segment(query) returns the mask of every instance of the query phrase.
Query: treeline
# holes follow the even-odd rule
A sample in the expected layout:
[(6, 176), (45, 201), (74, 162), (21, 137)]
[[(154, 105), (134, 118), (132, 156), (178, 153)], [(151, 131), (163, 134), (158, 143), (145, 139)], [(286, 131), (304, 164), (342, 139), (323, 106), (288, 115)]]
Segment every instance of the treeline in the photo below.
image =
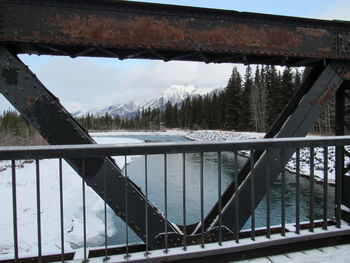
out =
[[(230, 78), (226, 87), (205, 96), (200, 96), (188, 98), (179, 105), (168, 102), (163, 111), (156, 109), (144, 109), (137, 113), (135, 117), (122, 119), (118, 117), (113, 118), (107, 114), (98, 118), (89, 114), (78, 121), (85, 127), (90, 130), (129, 129), (149, 129), (172, 128), (195, 129), (218, 129), (244, 131), (249, 131), (266, 132), (272, 125), (299, 87), (307, 74), (308, 69), (301, 71), (286, 67), (282, 71), (278, 70), (273, 66), (257, 66), (253, 72), (251, 67), (247, 66), (243, 78), (235, 67), (234, 67)], [(323, 113), (313, 128), (312, 132), (319, 134), (334, 134), (334, 100), (328, 104)]]
[[(216, 129), (266, 132), (277, 118), (301, 84), (307, 73), (307, 69), (301, 72), (287, 67), (280, 71), (273, 66), (257, 66), (254, 70), (248, 65), (243, 78), (235, 67), (226, 87), (207, 95), (188, 98), (180, 105), (167, 103), (164, 109), (143, 109), (132, 118), (124, 118), (114, 117), (107, 115), (98, 117), (88, 114), (78, 120), (82, 126), (89, 130), (146, 129), (156, 130), (163, 128), (206, 129)], [(17, 112), (8, 110), (0, 116), (0, 145), (25, 145), (44, 144), (45, 142), (42, 138)], [(327, 105), (321, 116), (314, 126), (312, 132), (323, 135), (334, 134), (335, 114), (335, 100), (333, 99)]]
[(119, 118), (119, 116), (113, 117), (107, 113), (103, 116), (94, 116), (89, 113), (83, 117), (77, 118), (78, 122), (84, 127), (89, 130), (107, 130), (130, 129), (148, 129), (157, 130), (161, 128), (161, 120), (164, 119), (164, 112), (161, 112), (160, 109), (144, 109), (135, 114), (135, 117), (131, 118)]
[(0, 146), (15, 145), (38, 145), (45, 144), (44, 140), (16, 111), (9, 110), (4, 112), (0, 117)]
[(301, 84), (303, 76), (299, 71), (286, 68), (281, 72), (277, 70), (274, 66), (257, 66), (254, 73), (249, 65), (243, 78), (235, 67), (233, 70), (231, 76), (225, 89), (219, 92), (202, 97), (188, 98), (180, 107), (168, 104), (165, 111), (165, 123), (167, 127), (176, 127), (194, 129), (219, 129), (243, 131), (252, 131), (265, 132), (272, 124)]

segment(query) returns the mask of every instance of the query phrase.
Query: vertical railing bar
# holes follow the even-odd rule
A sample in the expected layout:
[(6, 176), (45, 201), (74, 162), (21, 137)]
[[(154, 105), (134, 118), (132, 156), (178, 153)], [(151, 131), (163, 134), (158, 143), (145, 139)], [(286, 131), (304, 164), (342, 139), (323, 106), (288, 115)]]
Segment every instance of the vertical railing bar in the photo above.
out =
[(60, 223), (61, 241), (61, 262), (64, 262), (65, 258), (64, 239), (64, 218), (63, 199), (63, 175), (62, 162), (62, 158), (59, 158), (59, 178), (60, 196)]
[(19, 261), (18, 250), (18, 234), (17, 215), (17, 203), (16, 184), (16, 173), (15, 160), (12, 160), (11, 162), (12, 174), (12, 193), (13, 213), (13, 226), (14, 246), (14, 251), (15, 263), (18, 263)]
[(324, 147), (324, 173), (323, 192), (323, 229), (326, 230), (327, 230), (328, 226), (328, 147)]
[(300, 148), (297, 148), (296, 151), (296, 234), (300, 234)]
[(146, 241), (146, 249), (145, 256), (148, 256), (149, 254), (149, 242), (148, 237), (149, 239), (148, 218), (148, 157), (146, 153), (145, 155), (145, 194), (146, 198), (145, 201), (145, 223)]
[(266, 192), (267, 190), (266, 199), (266, 229), (267, 227), (266, 236), (268, 238), (270, 238), (271, 234), (271, 226), (270, 211), (271, 207), (270, 200), (271, 199), (270, 192), (270, 164), (269, 162), (271, 158), (270, 157), (270, 149), (267, 149), (266, 151), (267, 161), (267, 165), (265, 169), (266, 175)]
[(108, 253), (108, 241), (107, 236), (108, 238), (107, 227), (107, 161), (105, 156), (104, 163), (104, 224), (105, 230), (104, 228), (105, 242), (105, 256), (103, 260), (105, 262), (109, 260)]
[(236, 150), (234, 153), (234, 158), (235, 174), (234, 179), (235, 177), (235, 197), (236, 195), (235, 202), (235, 242), (238, 243), (239, 243), (239, 221), (239, 196), (238, 189), (239, 185), (238, 168), (238, 153)]
[(129, 239), (128, 214), (128, 178), (127, 161), (127, 157), (125, 154), (124, 159), (124, 169), (125, 173), (124, 182), (124, 190), (125, 208), (125, 237), (126, 253), (125, 258), (127, 259), (130, 257), (129, 252)]
[(336, 188), (335, 189), (336, 194), (335, 198), (336, 210), (335, 208), (336, 227), (339, 228), (341, 227), (341, 216), (342, 188), (343, 166), (344, 166), (343, 159), (343, 150), (342, 146), (336, 146), (335, 149), (335, 177)]
[(168, 253), (168, 224), (167, 226), (168, 221), (168, 217), (167, 202), (167, 154), (164, 154), (164, 198), (165, 216), (164, 226), (165, 230), (165, 248), (164, 253)]
[(183, 248), (186, 252), (187, 248), (187, 240), (186, 217), (186, 168), (185, 163), (186, 157), (184, 152), (183, 155), (183, 234), (184, 232), (183, 239)]
[(282, 154), (282, 158), (281, 162), (282, 164), (281, 179), (282, 183), (281, 192), (281, 220), (282, 236), (285, 236), (285, 231), (286, 233), (285, 226), (285, 191), (286, 185), (285, 187), (286, 182), (285, 173), (285, 164), (286, 160), (285, 153), (285, 149), (282, 149), (281, 156)]
[(204, 172), (203, 170), (204, 162), (203, 152), (201, 152), (200, 157), (200, 197), (201, 221), (201, 247), (204, 248), (205, 237), (204, 236), (204, 180), (203, 176)]
[(310, 231), (313, 232), (314, 230), (314, 148), (312, 147), (310, 147), (310, 212), (309, 216), (310, 218)]
[(40, 160), (36, 159), (36, 188), (37, 206), (37, 228), (38, 234), (38, 256), (39, 262), (42, 262), (42, 249), (41, 230), (41, 211), (40, 192), (40, 166), (39, 161)]
[(255, 240), (255, 182), (254, 165), (255, 167), (254, 160), (254, 150), (250, 150), (250, 167), (251, 175), (250, 173), (251, 187), (251, 238), (254, 242)]
[(221, 197), (222, 193), (221, 184), (222, 184), (221, 179), (222, 181), (221, 174), (221, 167), (222, 163), (221, 156), (221, 152), (218, 152), (218, 206), (219, 224), (219, 245), (222, 246), (222, 201)]
[(88, 261), (87, 260), (87, 254), (86, 235), (86, 195), (85, 188), (86, 170), (86, 162), (84, 158), (82, 161), (82, 185), (83, 211), (83, 234), (84, 258), (84, 262)]

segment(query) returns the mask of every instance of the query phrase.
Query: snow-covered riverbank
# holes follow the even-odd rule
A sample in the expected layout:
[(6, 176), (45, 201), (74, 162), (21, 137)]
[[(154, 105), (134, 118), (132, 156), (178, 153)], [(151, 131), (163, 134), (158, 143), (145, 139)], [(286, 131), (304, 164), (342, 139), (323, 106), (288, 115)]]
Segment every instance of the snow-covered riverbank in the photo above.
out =
[[(19, 254), (21, 257), (26, 256), (36, 255), (37, 251), (37, 240), (36, 236), (37, 230), (36, 193), (35, 162), (30, 161), (22, 162), (18, 161), (16, 170), (17, 210), (18, 218), (17, 220), (19, 237)], [(59, 188), (58, 160), (41, 160), (40, 164), (41, 178), (40, 176), (41, 194), (41, 210), (43, 250), (43, 254), (57, 253), (61, 250), (60, 227)], [(64, 209), (64, 226), (65, 248), (67, 252), (82, 246), (83, 238), (82, 202), (80, 202), (82, 193), (82, 183), (81, 179), (67, 163), (63, 161)], [(0, 204), (3, 216), (0, 221), (0, 259), (13, 257), (12, 198), (12, 186), (10, 162), (0, 162)], [(89, 247), (100, 246), (104, 243), (104, 204), (101, 198), (88, 186), (86, 189), (86, 202), (89, 204), (86, 208), (87, 222), (87, 243)], [(141, 140), (126, 138), (116, 138), (96, 136), (92, 135), (98, 143), (142, 143)], [(108, 230), (108, 235), (111, 236), (117, 232), (109, 219)], [(116, 162), (122, 169), (125, 161), (123, 157), (115, 157)], [(128, 158), (127, 163), (133, 160)]]
[[(17, 180), (16, 185), (18, 196), (17, 204), (19, 241), (19, 252), (21, 257), (37, 254), (36, 196), (35, 163), (31, 161), (22, 161), (17, 163)], [(60, 252), (60, 230), (58, 160), (41, 160), (40, 164), (41, 178), (41, 210), (43, 250), (44, 254)], [(82, 246), (83, 229), (81, 196), (82, 192), (82, 180), (68, 164), (64, 163), (63, 169), (64, 193), (64, 202), (65, 206), (64, 221), (65, 251), (73, 250)], [(110, 132), (100, 132), (91, 134), (97, 143), (105, 144), (130, 143), (142, 143), (143, 141), (130, 136), (143, 135), (156, 135), (185, 137), (191, 140), (200, 141), (210, 141), (215, 142), (244, 140), (257, 138), (261, 138), (265, 135), (261, 133), (217, 131), (201, 130), (195, 131), (169, 130), (167, 131), (141, 132), (120, 131)], [(10, 162), (0, 162), (0, 203), (3, 216), (0, 222), (0, 259), (13, 257), (12, 206), (12, 186)], [(103, 245), (104, 239), (103, 209), (104, 204), (94, 191), (86, 187), (86, 198), (89, 205), (86, 210), (88, 231), (87, 241), (88, 247)], [(323, 149), (315, 149), (315, 176), (318, 181), (323, 181)], [(308, 149), (301, 149), (301, 173), (306, 175), (310, 173)], [(334, 182), (334, 147), (330, 147), (328, 163), (329, 183)], [(295, 172), (296, 166), (293, 156), (286, 166), (288, 170)], [(118, 231), (113, 224), (108, 224), (108, 233), (111, 237)], [(124, 157), (115, 157), (116, 162), (121, 169), (124, 165)], [(132, 162), (130, 156), (127, 161)], [(349, 163), (349, 157), (345, 160)], [(109, 210), (109, 215), (113, 214)], [(123, 137), (129, 135), (129, 138)], [(240, 154), (248, 154), (243, 152)]]
[[(199, 130), (195, 131), (192, 131), (187, 134), (186, 138), (196, 141), (204, 141), (221, 142), (225, 141), (227, 142), (241, 140), (255, 139), (259, 138), (263, 138), (264, 134), (265, 133), (245, 132), (214, 131), (208, 130)], [(315, 148), (314, 170), (315, 180), (323, 183), (324, 177), (324, 165), (323, 148)], [(300, 150), (300, 173), (305, 176), (310, 176), (310, 152), (308, 148), (304, 148)], [(329, 184), (335, 184), (335, 147), (328, 147), (328, 180)], [(285, 167), (287, 170), (293, 173), (296, 173), (296, 158), (295, 153)], [(239, 153), (248, 157), (248, 152), (243, 151)], [(350, 159), (349, 157), (345, 157), (345, 162), (349, 163)]]

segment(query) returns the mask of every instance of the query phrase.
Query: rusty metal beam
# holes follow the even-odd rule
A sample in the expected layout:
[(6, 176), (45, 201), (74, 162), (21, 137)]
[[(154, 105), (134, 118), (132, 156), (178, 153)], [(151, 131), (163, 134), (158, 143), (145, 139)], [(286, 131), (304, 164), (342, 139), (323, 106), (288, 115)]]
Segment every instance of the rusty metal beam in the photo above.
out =
[[(284, 61), (276, 62), (272, 57), (286, 57), (295, 62), (295, 58), (299, 59), (301, 65), (305, 58), (350, 60), (350, 23), (343, 21), (330, 21), (239, 12), (222, 10), (121, 1), (101, 0), (96, 1), (88, 0), (79, 1), (63, 0), (0, 0), (0, 43), (10, 45), (19, 53), (31, 53), (30, 46), (23, 50), (19, 44), (44, 45), (52, 48), (41, 49), (40, 54), (58, 55), (55, 50), (62, 50), (62, 54), (77, 54), (81, 56), (95, 56), (116, 57), (107, 52), (101, 52), (100, 48), (106, 48), (114, 54), (132, 53), (134, 58), (159, 59), (166, 60), (170, 57), (177, 57), (187, 53), (199, 52), (200, 56), (183, 57), (184, 60), (202, 61), (207, 58), (206, 62), (220, 61), (223, 56), (242, 55), (248, 55), (254, 61), (262, 56), (271, 58), (272, 63), (280, 64)], [(79, 52), (95, 48), (94, 52)], [(139, 52), (143, 50), (152, 50), (152, 52)]]

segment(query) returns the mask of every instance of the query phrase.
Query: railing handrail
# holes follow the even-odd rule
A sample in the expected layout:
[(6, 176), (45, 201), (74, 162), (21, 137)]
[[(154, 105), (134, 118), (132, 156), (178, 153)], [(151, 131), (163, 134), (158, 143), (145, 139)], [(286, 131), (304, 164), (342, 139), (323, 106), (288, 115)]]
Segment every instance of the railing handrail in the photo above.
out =
[(314, 137), (273, 138), (261, 139), (253, 139), (229, 142), (185, 142), (149, 143), (127, 144), (96, 144), (74, 145), (56, 145), (34, 146), (18, 146), (0, 147), (0, 160), (15, 160), (37, 158), (43, 158), (47, 159), (54, 158), (85, 158), (107, 156), (142, 155), (149, 154), (168, 154), (185, 153), (238, 151), (239, 150), (260, 150), (278, 148), (292, 148), (315, 147), (340, 146), (350, 145), (350, 136), (338, 136), (320, 137), (316, 136)]

